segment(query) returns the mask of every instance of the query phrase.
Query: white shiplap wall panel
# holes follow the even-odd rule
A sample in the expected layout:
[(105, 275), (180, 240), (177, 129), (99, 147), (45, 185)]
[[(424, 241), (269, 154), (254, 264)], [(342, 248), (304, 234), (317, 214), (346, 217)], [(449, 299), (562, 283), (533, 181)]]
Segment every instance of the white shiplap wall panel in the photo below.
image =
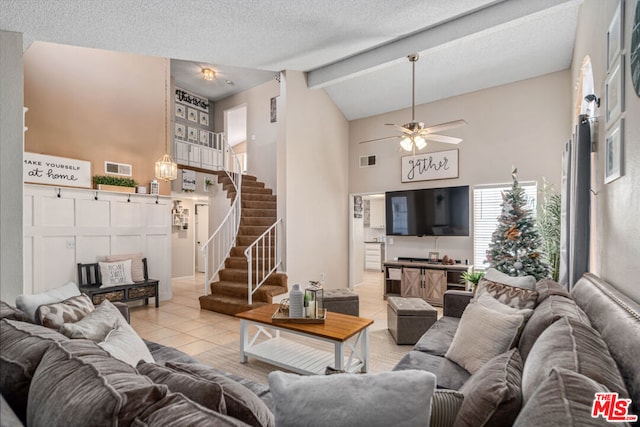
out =
[(171, 201), (170, 197), (120, 193), (68, 188), (61, 189), (58, 197), (58, 187), (26, 184), (24, 188), (24, 293), (36, 293), (63, 285), (69, 281), (77, 282), (77, 262), (86, 263), (100, 261), (105, 255), (142, 252), (148, 259), (150, 277), (159, 280), (160, 300), (171, 299)]

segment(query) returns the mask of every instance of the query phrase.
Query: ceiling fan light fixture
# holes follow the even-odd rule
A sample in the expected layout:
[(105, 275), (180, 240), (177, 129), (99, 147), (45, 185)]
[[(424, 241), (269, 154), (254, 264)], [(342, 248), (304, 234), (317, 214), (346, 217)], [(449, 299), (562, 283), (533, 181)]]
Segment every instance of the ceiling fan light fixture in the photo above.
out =
[(203, 79), (209, 81), (210, 81), (214, 80), (215, 76), (215, 71), (209, 68), (204, 68), (202, 71)]
[(402, 149), (409, 152), (413, 150), (413, 142), (410, 137), (405, 137), (400, 141), (400, 145)]
[(421, 136), (417, 136), (415, 137), (414, 138), (414, 142), (418, 150), (421, 150), (427, 146), (427, 143), (425, 139)]

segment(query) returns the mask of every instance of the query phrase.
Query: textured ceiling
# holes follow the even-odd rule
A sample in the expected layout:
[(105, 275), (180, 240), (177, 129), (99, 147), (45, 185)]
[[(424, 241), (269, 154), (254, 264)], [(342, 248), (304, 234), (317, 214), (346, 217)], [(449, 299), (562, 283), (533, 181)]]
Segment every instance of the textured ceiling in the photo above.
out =
[[(274, 71), (287, 70), (309, 71), (310, 86), (324, 88), (349, 120), (410, 106), (410, 66), (405, 58), (408, 53), (421, 52), (422, 57), (417, 66), (417, 102), (421, 103), (569, 68), (580, 0), (422, 0), (262, 0), (110, 0), (0, 0), (0, 29), (24, 33), (25, 47), (35, 40), (173, 58), (172, 71), (178, 85), (216, 100), (273, 78)], [(200, 69), (210, 65), (220, 73), (213, 83), (200, 78)]]

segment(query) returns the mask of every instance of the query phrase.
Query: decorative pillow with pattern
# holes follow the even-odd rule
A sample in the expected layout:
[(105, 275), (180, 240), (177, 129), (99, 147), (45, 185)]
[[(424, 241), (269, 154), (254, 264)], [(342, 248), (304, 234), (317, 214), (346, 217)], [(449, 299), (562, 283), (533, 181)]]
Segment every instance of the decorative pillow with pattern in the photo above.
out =
[(101, 288), (133, 284), (131, 273), (131, 259), (118, 262), (99, 262), (100, 273), (101, 277)]
[(536, 291), (490, 281), (483, 278), (479, 283), (476, 292), (476, 298), (481, 296), (485, 292), (490, 294), (493, 297), (502, 303), (518, 309), (535, 309), (537, 303), (538, 295)]
[(134, 282), (145, 281), (144, 272), (144, 268), (142, 260), (144, 254), (140, 253), (135, 253), (131, 254), (111, 255), (105, 257), (104, 262), (115, 262), (124, 261), (130, 258), (131, 262), (131, 277)]
[(73, 323), (83, 319), (86, 315), (94, 310), (94, 306), (91, 301), (85, 294), (75, 296), (58, 303), (48, 304), (39, 306), (36, 312), (36, 317), (42, 326), (57, 330), (65, 323)]

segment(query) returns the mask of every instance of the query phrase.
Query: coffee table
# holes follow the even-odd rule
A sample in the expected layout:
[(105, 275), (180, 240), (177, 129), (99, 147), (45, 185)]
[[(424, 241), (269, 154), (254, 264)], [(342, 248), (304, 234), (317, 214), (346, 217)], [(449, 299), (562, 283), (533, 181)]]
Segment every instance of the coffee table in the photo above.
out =
[[(349, 372), (366, 372), (369, 364), (369, 327), (374, 320), (327, 311), (325, 323), (319, 324), (279, 322), (273, 324), (272, 316), (279, 308), (279, 304), (270, 304), (235, 315), (241, 319), (240, 363), (247, 363), (249, 357), (295, 372), (308, 375), (323, 375), (328, 366)], [(334, 352), (323, 351), (281, 336), (281, 331), (327, 342), (334, 344)], [(252, 337), (249, 336), (249, 325), (255, 325), (259, 328)], [(266, 340), (256, 343), (261, 334), (266, 336)]]

